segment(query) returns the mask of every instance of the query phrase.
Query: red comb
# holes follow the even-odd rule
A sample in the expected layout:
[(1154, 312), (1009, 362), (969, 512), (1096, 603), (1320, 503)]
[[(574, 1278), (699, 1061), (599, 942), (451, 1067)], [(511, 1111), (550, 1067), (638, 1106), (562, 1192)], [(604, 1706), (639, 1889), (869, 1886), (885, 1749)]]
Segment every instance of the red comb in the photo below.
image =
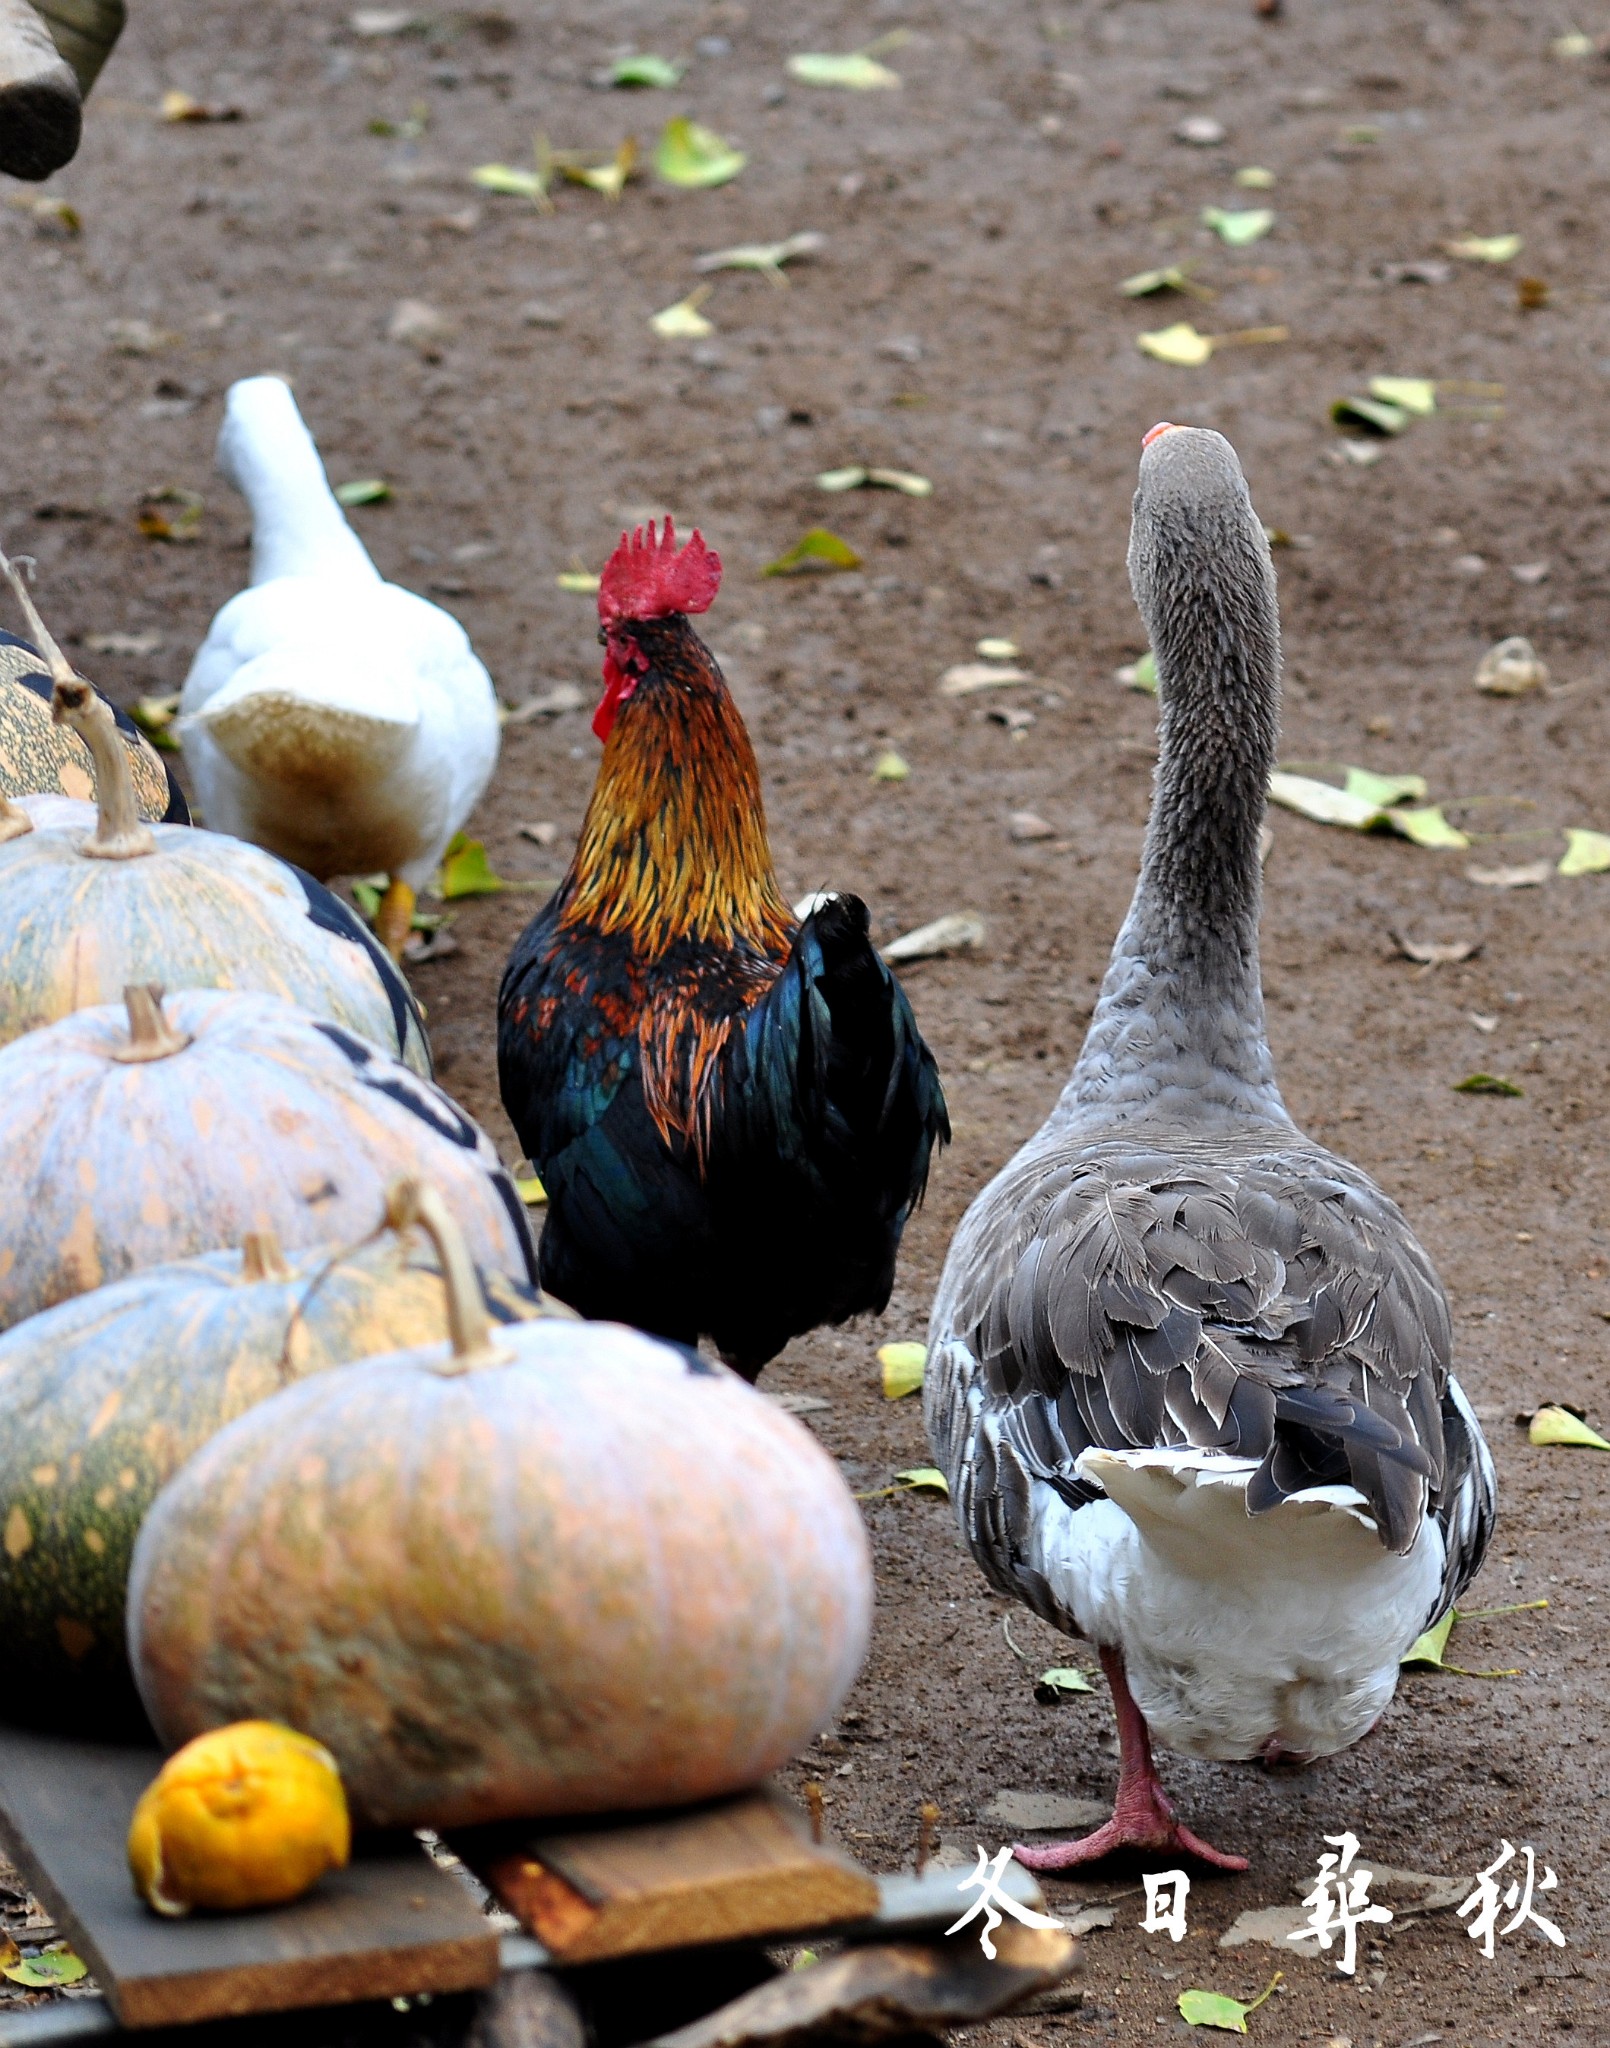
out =
[(1143, 438), (1142, 444), (1143, 450), (1149, 447), (1157, 440), (1170, 431), (1177, 430), (1174, 423), (1165, 421), (1157, 424), (1147, 431)]
[(598, 597), (599, 621), (607, 627), (622, 619), (647, 620), (675, 612), (695, 614), (706, 612), (720, 589), (721, 558), (706, 546), (698, 529), (679, 551), (676, 547), (672, 520), (667, 516), (662, 534), (657, 537), (654, 522), (623, 537), (602, 572)]

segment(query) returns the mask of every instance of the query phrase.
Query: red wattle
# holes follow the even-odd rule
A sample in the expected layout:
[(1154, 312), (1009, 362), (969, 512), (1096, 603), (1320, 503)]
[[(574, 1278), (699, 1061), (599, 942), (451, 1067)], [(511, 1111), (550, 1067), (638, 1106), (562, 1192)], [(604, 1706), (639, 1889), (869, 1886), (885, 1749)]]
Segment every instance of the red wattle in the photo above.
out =
[(606, 742), (612, 729), (621, 706), (631, 694), (638, 678), (619, 667), (611, 651), (606, 651), (602, 669), (605, 686), (605, 691), (592, 719), (592, 729), (600, 742)]

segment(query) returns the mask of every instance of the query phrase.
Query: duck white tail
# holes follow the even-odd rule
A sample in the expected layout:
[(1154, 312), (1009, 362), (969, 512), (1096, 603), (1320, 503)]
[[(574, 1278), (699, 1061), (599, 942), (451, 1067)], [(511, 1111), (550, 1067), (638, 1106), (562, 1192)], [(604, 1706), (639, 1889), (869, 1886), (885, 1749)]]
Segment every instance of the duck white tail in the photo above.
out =
[(253, 515), (253, 584), (290, 576), (344, 576), (379, 581), (378, 573), (329, 486), (319, 452), (300, 415), (288, 385), (279, 377), (260, 376), (237, 381), (229, 390), (216, 453), (218, 470), (246, 497)]
[(1385, 1549), (1362, 1495), (1346, 1484), (1307, 1489), (1257, 1517), (1246, 1512), (1246, 1489), (1258, 1461), (1184, 1448), (1083, 1452), (1078, 1475), (1103, 1487), (1108, 1499), (1074, 1510), (1046, 1487), (1035, 1563), (1091, 1638), (1122, 1647), (1133, 1697), (1161, 1744), (1197, 1756), (1231, 1759), (1278, 1753), (1297, 1758), (1333, 1754), (1366, 1734), (1394, 1694), (1400, 1658), (1437, 1605), (1444, 1543), (1429, 1518), (1406, 1556)]
[(430, 777), (411, 759), (421, 721), (416, 703), (376, 704), (356, 649), (346, 665), (323, 648), (294, 644), (248, 661), (196, 711), (182, 718), (179, 729), (210, 816), (222, 828), (274, 849), (325, 880), (338, 873), (399, 870), (422, 855), (419, 816), (438, 795)]
[(387, 717), (367, 708), (320, 702), (265, 676), (254, 681), (249, 671), (266, 663), (251, 664), (236, 680), (251, 687), (228, 686), (184, 724), (206, 734), (241, 773), (308, 795), (342, 796), (365, 776), (380, 776), (391, 770), (407, 751), (418, 721), (416, 716)]

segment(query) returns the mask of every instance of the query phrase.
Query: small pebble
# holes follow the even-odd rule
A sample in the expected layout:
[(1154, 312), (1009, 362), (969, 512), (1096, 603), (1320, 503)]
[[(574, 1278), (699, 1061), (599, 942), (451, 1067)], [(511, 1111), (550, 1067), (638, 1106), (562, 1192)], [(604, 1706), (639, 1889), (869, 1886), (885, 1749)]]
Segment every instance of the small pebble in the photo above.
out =
[(1055, 837), (1055, 828), (1032, 811), (1019, 811), (1011, 814), (1009, 821), (1009, 834), (1014, 842), (1023, 843), (1044, 840)]

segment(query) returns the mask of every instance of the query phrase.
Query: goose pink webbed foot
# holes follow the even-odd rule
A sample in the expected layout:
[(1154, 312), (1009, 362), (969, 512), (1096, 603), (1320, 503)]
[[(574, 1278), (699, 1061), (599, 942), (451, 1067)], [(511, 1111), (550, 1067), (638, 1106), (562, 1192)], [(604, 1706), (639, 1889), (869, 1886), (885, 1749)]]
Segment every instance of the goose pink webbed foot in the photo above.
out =
[(1103, 1646), (1098, 1653), (1112, 1694), (1118, 1725), (1121, 1775), (1112, 1819), (1087, 1837), (1038, 1846), (1014, 1845), (1014, 1859), (1036, 1871), (1058, 1871), (1087, 1866), (1119, 1853), (1165, 1854), (1190, 1857), (1215, 1869), (1238, 1872), (1249, 1869), (1248, 1859), (1217, 1850), (1179, 1821), (1155, 1771), (1148, 1727), (1128, 1688), (1121, 1650)]

